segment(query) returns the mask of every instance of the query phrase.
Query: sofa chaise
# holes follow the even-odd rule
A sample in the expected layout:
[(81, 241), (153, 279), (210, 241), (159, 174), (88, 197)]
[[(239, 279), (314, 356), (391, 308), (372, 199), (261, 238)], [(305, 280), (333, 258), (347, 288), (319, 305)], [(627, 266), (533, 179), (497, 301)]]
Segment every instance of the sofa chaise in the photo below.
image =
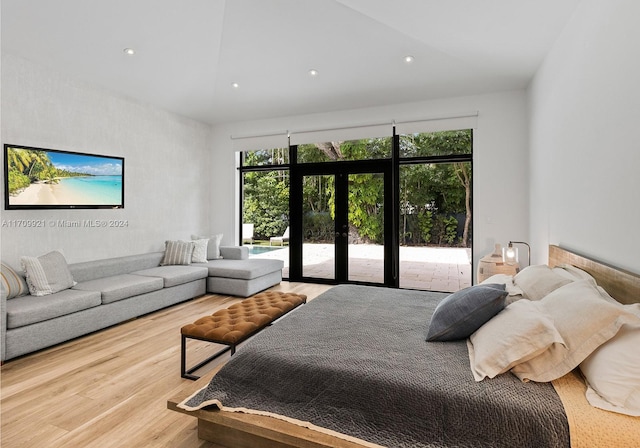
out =
[(185, 265), (161, 265), (166, 252), (156, 252), (69, 264), (68, 269), (73, 279), (73, 286), (51, 294), (35, 296), (29, 294), (24, 277), (5, 263), (2, 264), (2, 295), (0, 304), (1, 322), (1, 360), (4, 361), (72, 339), (122, 322), (202, 295), (207, 292), (247, 297), (279, 283), (284, 263), (280, 260), (249, 259), (247, 247), (221, 246), (220, 253), (223, 258)]

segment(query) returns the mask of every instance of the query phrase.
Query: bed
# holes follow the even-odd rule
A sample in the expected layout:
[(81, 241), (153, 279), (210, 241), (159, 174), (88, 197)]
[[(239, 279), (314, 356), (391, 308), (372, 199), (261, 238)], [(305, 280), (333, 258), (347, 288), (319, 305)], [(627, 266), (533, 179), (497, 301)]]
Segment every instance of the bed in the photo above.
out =
[[(555, 382), (523, 381), (508, 372), (480, 381), (475, 380), (470, 367), (467, 341), (425, 342), (431, 316), (446, 294), (346, 285), (340, 285), (323, 294), (251, 340), (216, 374), (209, 384), (188, 397), (184, 395), (169, 400), (169, 409), (192, 415), (198, 419), (200, 437), (226, 447), (371, 447), (386, 446), (439, 447), (456, 446), (535, 447), (620, 446), (638, 444), (639, 418), (592, 408), (584, 399), (585, 386), (574, 369)], [(570, 264), (586, 271), (619, 302), (628, 304), (640, 301), (640, 276), (593, 261), (555, 246), (550, 246), (549, 266)], [(623, 437), (617, 440), (594, 440), (607, 436)], [(598, 424), (606, 425), (607, 431), (597, 431)]]

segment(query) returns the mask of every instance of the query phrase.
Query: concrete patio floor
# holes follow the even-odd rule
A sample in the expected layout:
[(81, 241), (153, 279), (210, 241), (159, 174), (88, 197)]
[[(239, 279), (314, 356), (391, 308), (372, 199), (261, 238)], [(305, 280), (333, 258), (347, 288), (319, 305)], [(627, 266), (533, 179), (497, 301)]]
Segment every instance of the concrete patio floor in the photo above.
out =
[[(414, 247), (400, 247), (400, 288), (454, 292), (471, 285), (470, 249), (460, 248)], [(379, 283), (383, 282), (383, 247), (378, 245), (356, 244), (349, 246), (349, 280)], [(334, 278), (334, 244), (303, 244), (303, 276), (330, 279)], [(289, 248), (286, 246), (282, 248), (249, 256), (253, 257), (277, 259), (284, 261), (283, 277), (287, 279), (289, 270)]]

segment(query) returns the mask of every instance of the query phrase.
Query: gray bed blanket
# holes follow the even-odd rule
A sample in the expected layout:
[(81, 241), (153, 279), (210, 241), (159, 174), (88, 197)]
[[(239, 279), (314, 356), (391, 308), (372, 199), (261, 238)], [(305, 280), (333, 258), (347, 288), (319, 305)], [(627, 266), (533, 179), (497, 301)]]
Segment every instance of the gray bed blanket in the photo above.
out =
[(181, 407), (190, 409), (204, 407), (217, 400), (225, 408), (244, 408), (274, 413), (384, 446), (397, 447), (569, 447), (569, 429), (563, 407), (551, 384), (523, 383), (509, 373), (479, 382), (473, 380), (465, 342), (425, 342), (426, 332), (435, 306), (447, 294), (350, 285), (335, 287), (294, 311), (246, 343), (204, 389), (182, 403)]

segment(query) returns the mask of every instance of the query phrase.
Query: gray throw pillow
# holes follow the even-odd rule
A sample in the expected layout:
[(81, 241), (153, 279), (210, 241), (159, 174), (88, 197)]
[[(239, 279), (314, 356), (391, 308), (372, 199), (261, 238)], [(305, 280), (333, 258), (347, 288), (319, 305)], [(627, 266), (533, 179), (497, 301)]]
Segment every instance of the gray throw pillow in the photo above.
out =
[(438, 304), (432, 316), (427, 335), (427, 341), (449, 341), (465, 339), (504, 308), (505, 304), (505, 299), (508, 294), (505, 290), (505, 285), (496, 283), (471, 286), (449, 295)]
[(36, 296), (42, 296), (55, 293), (62, 290), (70, 288), (75, 285), (73, 278), (63, 254), (58, 251), (53, 251), (39, 257), (29, 257), (25, 256), (21, 257), (21, 263), (26, 275), (26, 281), (31, 295)]

